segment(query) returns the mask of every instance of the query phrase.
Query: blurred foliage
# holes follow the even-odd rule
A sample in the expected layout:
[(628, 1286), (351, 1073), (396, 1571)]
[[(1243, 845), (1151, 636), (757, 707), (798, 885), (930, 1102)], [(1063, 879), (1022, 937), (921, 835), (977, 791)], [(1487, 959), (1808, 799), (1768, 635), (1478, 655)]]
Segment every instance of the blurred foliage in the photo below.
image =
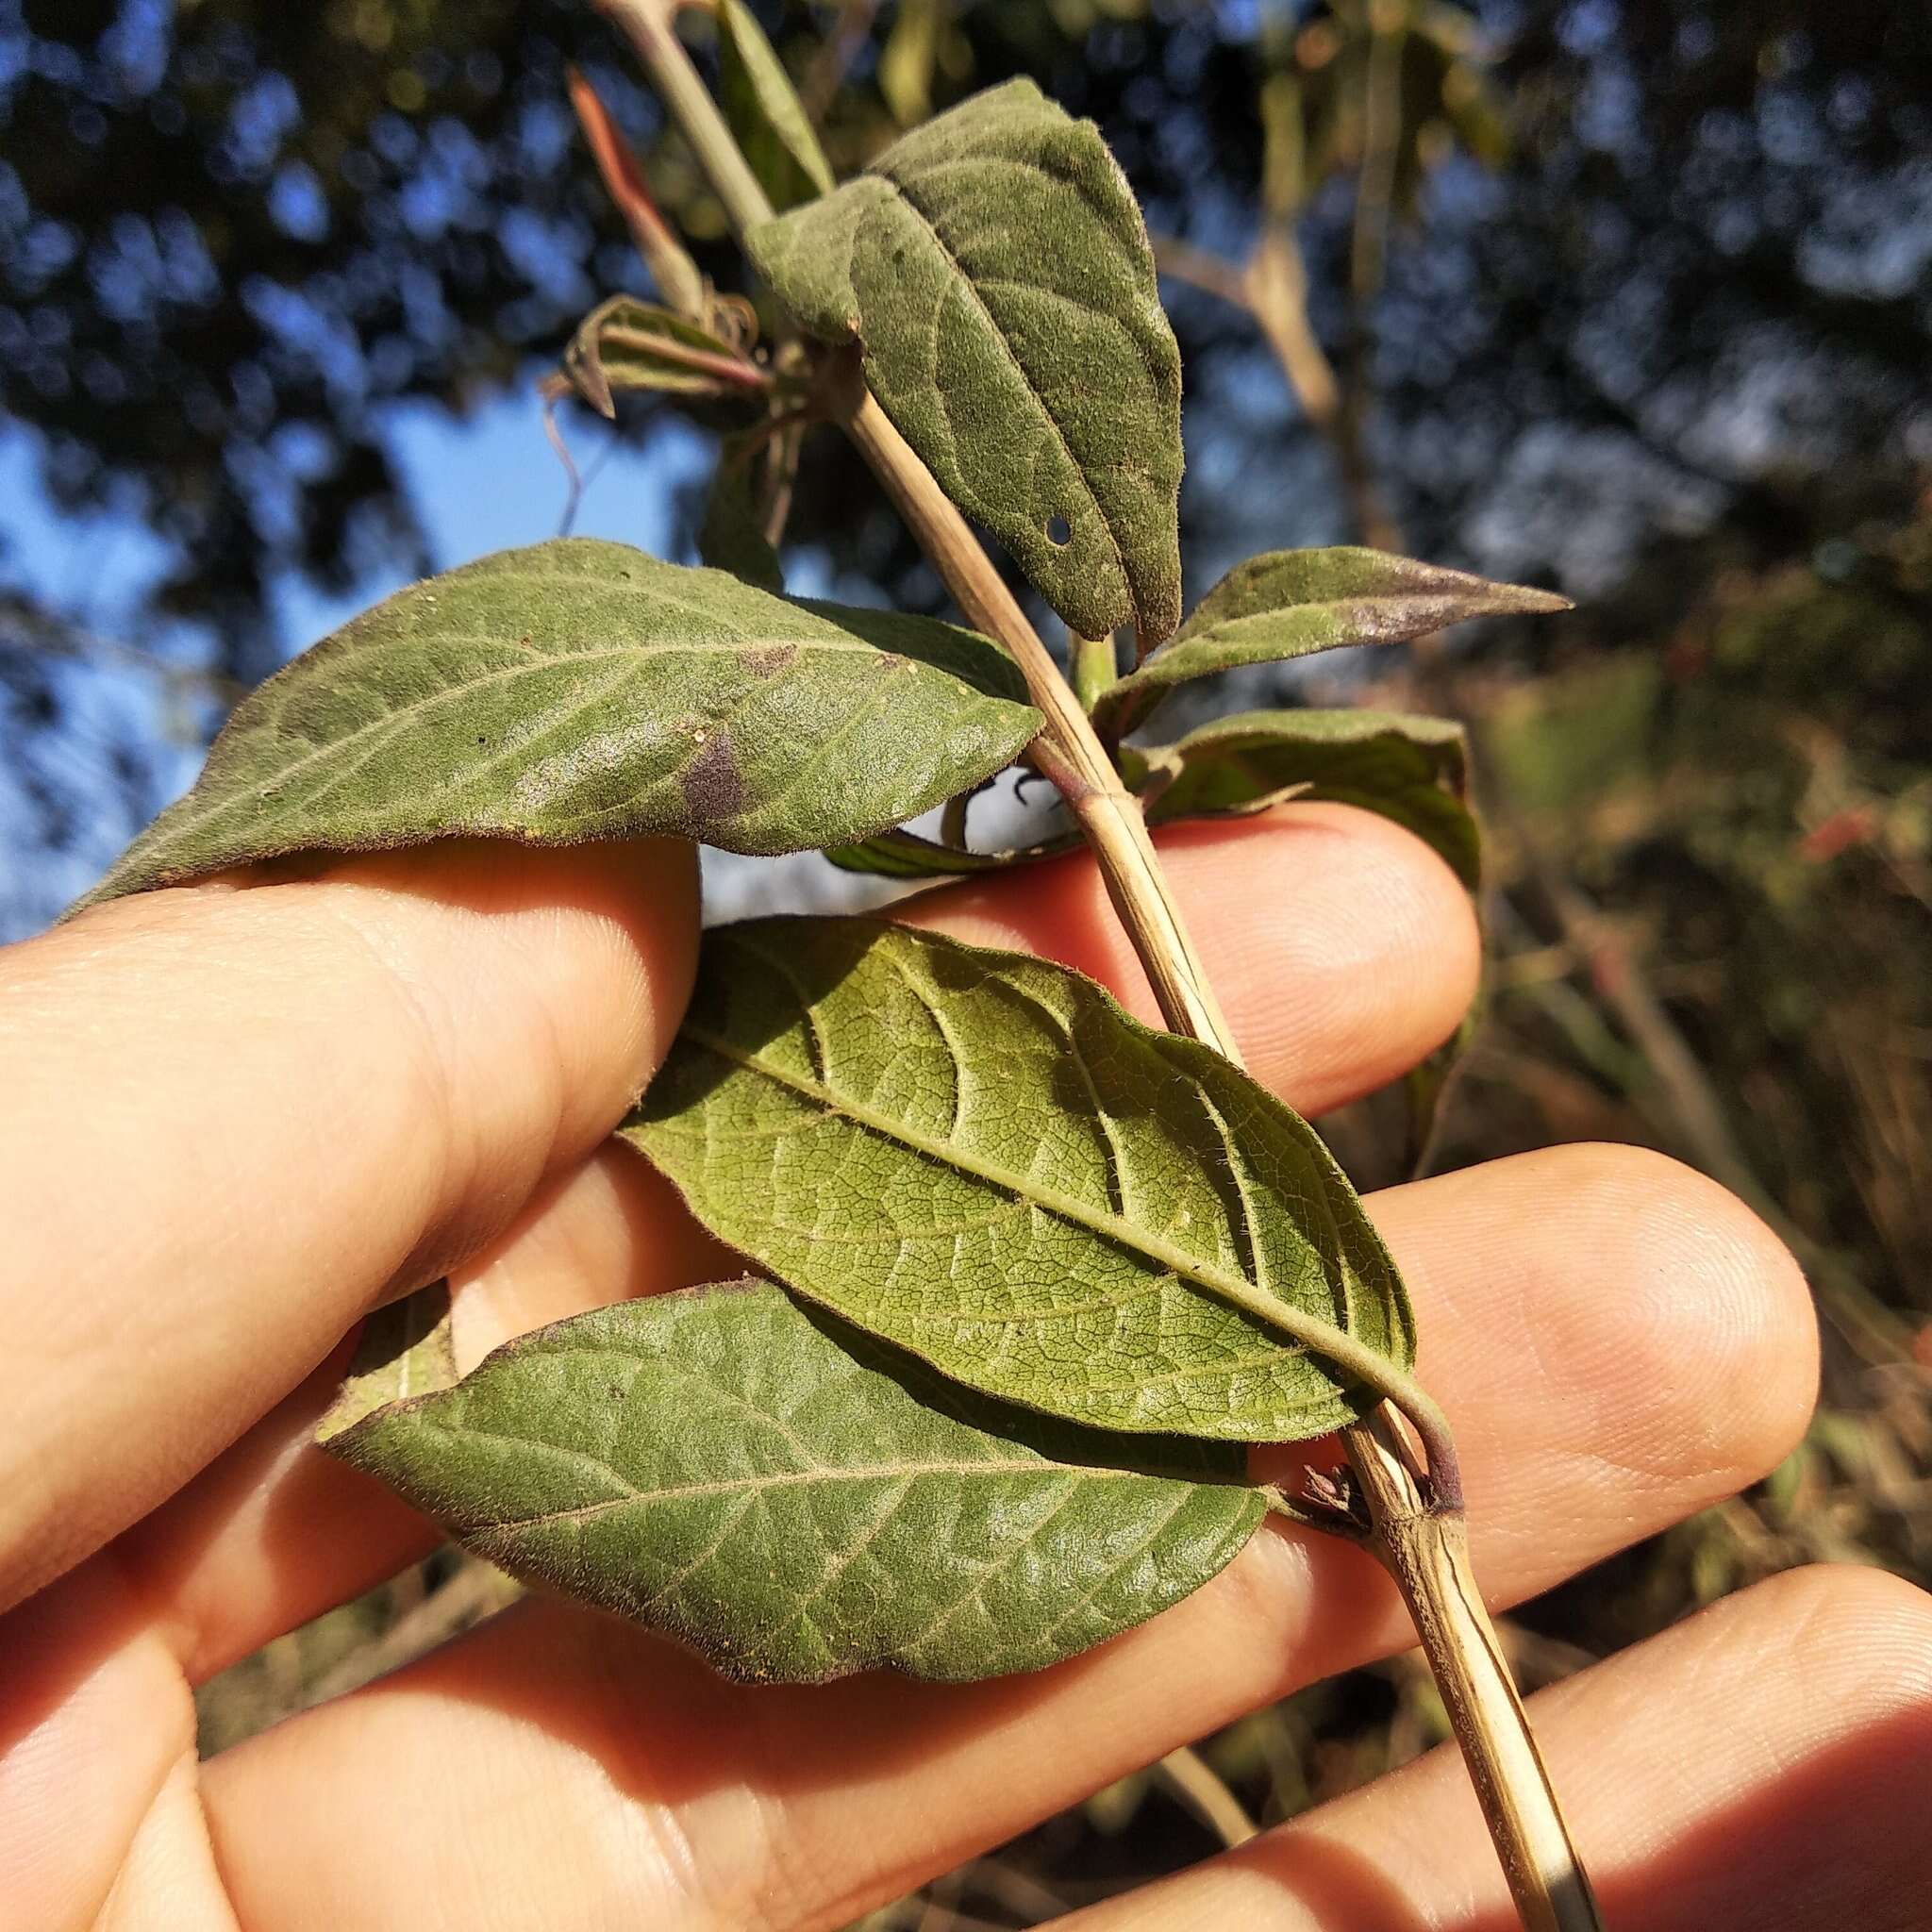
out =
[[(1389, 525), (1414, 553), (1572, 590), (1584, 608), (1342, 688), (1254, 680), (1242, 697), (1451, 709), (1476, 721), (1494, 961), (1484, 1026), (1447, 1103), (1439, 1166), (1587, 1135), (1657, 1145), (1703, 1166), (1757, 1204), (1804, 1256), (1827, 1329), (1825, 1404), (1807, 1442), (1769, 1482), (1526, 1607), (1511, 1633), (1527, 1677), (1542, 1682), (1781, 1566), (1828, 1557), (1932, 1574), (1932, 1298), (1922, 1274), (1932, 1178), (1932, 9), (1867, 0), (1287, 0), (1257, 7), (1152, 0), (904, 0), (892, 6), (759, 6), (842, 174), (932, 111), (1018, 73), (1104, 126), (1159, 234), (1195, 255), (1168, 287), (1189, 381), (1183, 541), (1196, 592), (1240, 554)], [(280, 654), (266, 600), (291, 572), (341, 587), (422, 546), (387, 441), (389, 413), (412, 399), (457, 410), (554, 368), (578, 318), (606, 294), (651, 292), (571, 119), (563, 67), (581, 64), (713, 277), (741, 287), (717, 211), (606, 25), (579, 0), (0, 0), (0, 392), (58, 503), (121, 506), (169, 538), (175, 568), (151, 616), (190, 611), (212, 641), (193, 677), (140, 636), (106, 641), (17, 595), (0, 605), (0, 800), (43, 853), (109, 851), (157, 801), (155, 706), (76, 698), (66, 666), (126, 675), (192, 738)], [(877, 1923), (1025, 1924), (1214, 1848), (1167, 1778), (1138, 1774)], [(1353, 1786), (1443, 1735), (1425, 1675), (1402, 1658), (1259, 1712), (1203, 1745), (1207, 1760), (1263, 1824)], [(485, 1612), (495, 1586), (448, 1558), (241, 1665), (203, 1694), (205, 1742), (222, 1743)], [(918, 608), (941, 595), (855, 458), (821, 434), (808, 441), (788, 542)], [(1387, 1155), (1347, 1119), (1336, 1137), (1365, 1178)], [(664, 416), (625, 398), (624, 432), (649, 444)]]

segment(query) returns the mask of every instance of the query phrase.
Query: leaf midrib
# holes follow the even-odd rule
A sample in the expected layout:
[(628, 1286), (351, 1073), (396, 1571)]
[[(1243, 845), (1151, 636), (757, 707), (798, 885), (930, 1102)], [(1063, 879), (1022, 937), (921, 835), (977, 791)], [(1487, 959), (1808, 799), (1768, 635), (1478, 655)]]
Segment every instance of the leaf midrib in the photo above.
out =
[[(1214, 1268), (1119, 1216), (1102, 1212), (1045, 1183), (964, 1153), (833, 1091), (823, 1084), (788, 1072), (738, 1048), (722, 1036), (688, 1020), (685, 1030), (691, 1038), (735, 1064), (773, 1081), (881, 1137), (1012, 1194), (1158, 1264), (1179, 1280), (1193, 1285), (1269, 1326), (1287, 1333), (1326, 1357), (1380, 1387), (1394, 1368), (1338, 1325), (1311, 1314), (1272, 1291)], [(1363, 1357), (1374, 1366), (1364, 1373)]]
[[(1172, 1482), (1186, 1488), (1194, 1478), (1158, 1475), (1131, 1470), (1069, 1465), (1036, 1457), (1008, 1459), (993, 1457), (937, 1459), (850, 1467), (824, 1467), (726, 1478), (672, 1488), (632, 1488), (626, 1494), (532, 1517), (491, 1518), (486, 1527), (493, 1533), (593, 1519), (610, 1511), (671, 1502), (833, 1483), (907, 1483), (931, 1474), (1004, 1480), (1018, 1477), (1048, 1479), (1071, 1478), (1083, 1482)], [(458, 1433), (514, 1442), (521, 1448), (549, 1449), (557, 1446), (533, 1439), (466, 1428)]]
[[(1109, 515), (1088, 479), (1086, 468), (1070, 444), (1065, 432), (1032, 375), (1012, 345), (1009, 335), (979, 291), (974, 276), (969, 274), (936, 222), (896, 178), (881, 173), (872, 176), (885, 183), (929, 236), (954, 277), (956, 285), (964, 289), (1031, 395), (1108, 539), (1124, 585), (1132, 588), (1124, 548)], [(1008, 285), (1028, 286), (1012, 277), (1001, 277)]]
[[(805, 639), (760, 635), (731, 643), (686, 640), (639, 642), (614, 648), (584, 651), (565, 650), (475, 675), (379, 714), (340, 737), (328, 739), (289, 763), (274, 766), (272, 774), (278, 785), (291, 781), (314, 764), (344, 753), (369, 735), (498, 684), (567, 667), (586, 666), (668, 654), (740, 656), (745, 651), (792, 647), (802, 653), (821, 651), (883, 657), (877, 647), (862, 641), (818, 636)], [(208, 810), (181, 824), (201, 832), (252, 801), (246, 787), (210, 803)], [(485, 633), (472, 633), (475, 640), (495, 645), (509, 641)], [(280, 720), (271, 716), (254, 729), (276, 733)], [(465, 634), (438, 632), (433, 641), (457, 641)], [(256, 782), (272, 774), (259, 770), (253, 775)], [(908, 658), (919, 670), (933, 670)]]

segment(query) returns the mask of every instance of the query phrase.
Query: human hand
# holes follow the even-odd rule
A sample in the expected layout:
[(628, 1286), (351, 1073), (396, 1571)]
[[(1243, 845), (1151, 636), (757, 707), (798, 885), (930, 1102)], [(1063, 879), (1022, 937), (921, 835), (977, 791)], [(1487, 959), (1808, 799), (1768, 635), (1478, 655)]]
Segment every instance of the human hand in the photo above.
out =
[[(189, 889), (113, 903), (0, 958), (0, 1170), (8, 1203), (0, 1261), (0, 1891), (9, 1927), (321, 1928), (835, 1927), (1241, 1712), (1408, 1641), (1380, 1570), (1345, 1543), (1270, 1524), (1218, 1580), (1155, 1623), (1049, 1673), (961, 1687), (867, 1676), (814, 1689), (745, 1689), (661, 1641), (563, 1604), (533, 1598), (423, 1661), (198, 1766), (191, 1686), (425, 1553), (436, 1534), (391, 1495), (310, 1445), (360, 1313), (448, 1272), (463, 1367), (510, 1335), (606, 1300), (736, 1274), (638, 1157), (604, 1139), (664, 1052), (689, 985), (697, 920), (691, 853), (657, 842), (541, 854), (476, 844), (330, 862), (301, 880)], [(1536, 1591), (1753, 1479), (1782, 1457), (1807, 1420), (1815, 1371), (1809, 1299), (1791, 1261), (1753, 1216), (1707, 1181), (1652, 1154), (1589, 1146), (1547, 1151), (1383, 1192), (1370, 1202), (1417, 1301), (1424, 1380), (1449, 1410), (1463, 1446), (1479, 1574), (1499, 1603)], [(1533, 1715), (1612, 1925), (1917, 1925), (1932, 1879), (1921, 1818), (1932, 1778), (1932, 1620), (1924, 1595), (1870, 1571), (1780, 1577), (1534, 1701)], [(1335, 806), (1291, 806), (1256, 822), (1179, 829), (1162, 841), (1253, 1072), (1308, 1113), (1394, 1078), (1448, 1033), (1474, 990), (1477, 943), (1463, 893), (1429, 853), (1384, 822)], [(1508, 1903), (1459, 1764), (1441, 1752), (1237, 1854), (1091, 1912), (1092, 1927), (1506, 1927)], [(1074, 858), (922, 896), (901, 914), (977, 941), (1031, 947), (1093, 973), (1155, 1017), (1090, 865)]]

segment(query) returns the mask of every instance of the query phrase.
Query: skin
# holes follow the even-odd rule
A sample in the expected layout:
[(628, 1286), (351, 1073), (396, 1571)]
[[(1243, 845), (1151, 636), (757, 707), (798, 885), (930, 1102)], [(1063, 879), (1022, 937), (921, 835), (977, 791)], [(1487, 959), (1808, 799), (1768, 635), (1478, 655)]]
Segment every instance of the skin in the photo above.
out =
[[(383, 1300), (449, 1272), (464, 1365), (509, 1335), (601, 1302), (736, 1273), (635, 1156), (604, 1139), (663, 1055), (690, 984), (698, 903), (691, 853), (657, 843), (547, 854), (456, 844), (123, 900), (0, 955), (0, 1897), (21, 1928), (367, 1928), (836, 1927), (1293, 1686), (1404, 1646), (1404, 1623), (1381, 1573), (1350, 1546), (1271, 1525), (1217, 1581), (1157, 1622), (1052, 1672), (963, 1688), (867, 1676), (812, 1690), (747, 1690), (617, 1623), (534, 1598), (392, 1676), (198, 1764), (191, 1687), (425, 1552), (434, 1532), (383, 1491), (309, 1446), (356, 1320)], [(1791, 1259), (1747, 1209), (1694, 1173), (1636, 1149), (1570, 1146), (1389, 1191), (1370, 1204), (1410, 1279), (1424, 1339), (1419, 1374), (1448, 1408), (1464, 1450), (1480, 1575), (1499, 1605), (1539, 1591), (1765, 1473), (1803, 1432), (1815, 1392), (1811, 1304)], [(1851, 1570), (1801, 1572), (1750, 1591), (1535, 1700), (1533, 1716), (1618, 1932), (1916, 1926), (1932, 1893), (1932, 1611), (1908, 1585)], [(1243, 824), (1178, 829), (1162, 843), (1255, 1074), (1307, 1112), (1381, 1086), (1446, 1037), (1474, 987), (1478, 944), (1464, 894), (1423, 846), (1383, 822), (1334, 806), (1292, 806)], [(1459, 1766), (1441, 1752), (1236, 1854), (1082, 1915), (1093, 1932), (1213, 1926), (1504, 1932), (1508, 1906)], [(1029, 947), (1100, 975), (1147, 1018), (1152, 1005), (1084, 858), (912, 900), (902, 915), (974, 941)]]

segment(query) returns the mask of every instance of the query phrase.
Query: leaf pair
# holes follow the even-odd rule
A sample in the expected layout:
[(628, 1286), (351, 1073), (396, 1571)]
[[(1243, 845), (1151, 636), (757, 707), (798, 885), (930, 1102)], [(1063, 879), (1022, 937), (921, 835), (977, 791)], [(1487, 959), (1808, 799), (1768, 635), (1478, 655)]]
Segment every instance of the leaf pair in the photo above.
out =
[(504, 1567), (681, 1636), (737, 1675), (818, 1678), (880, 1662), (947, 1678), (1037, 1667), (1144, 1620), (1216, 1574), (1259, 1523), (1266, 1497), (1241, 1481), (1242, 1441), (1312, 1436), (1357, 1415), (1409, 1360), (1412, 1323), (1397, 1273), (1311, 1128), (1212, 1052), (1134, 1023), (1099, 987), (1064, 969), (867, 920), (773, 920), (716, 930), (706, 940), (694, 1006), (670, 1058), (625, 1134), (672, 1177), (701, 1222), (832, 1316), (808, 1310), (774, 1286), (704, 1289), (580, 1318), (504, 1349), (456, 1389), (379, 1409), (332, 1442)]

